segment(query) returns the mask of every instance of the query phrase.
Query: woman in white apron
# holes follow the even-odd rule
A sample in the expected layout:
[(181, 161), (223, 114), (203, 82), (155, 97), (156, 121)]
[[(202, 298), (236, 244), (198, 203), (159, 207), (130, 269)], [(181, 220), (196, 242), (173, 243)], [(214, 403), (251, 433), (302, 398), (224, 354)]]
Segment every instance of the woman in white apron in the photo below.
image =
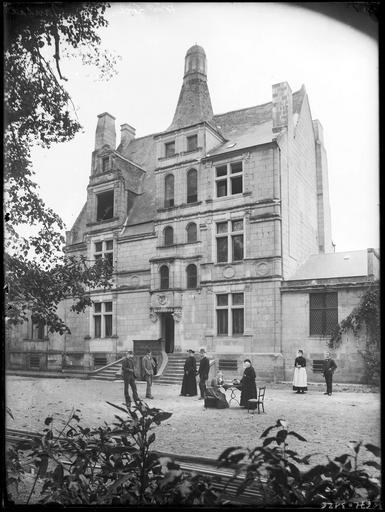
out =
[(307, 381), (306, 364), (306, 360), (303, 356), (303, 351), (298, 349), (298, 355), (295, 360), (294, 365), (293, 389), (297, 393), (304, 393), (307, 389)]

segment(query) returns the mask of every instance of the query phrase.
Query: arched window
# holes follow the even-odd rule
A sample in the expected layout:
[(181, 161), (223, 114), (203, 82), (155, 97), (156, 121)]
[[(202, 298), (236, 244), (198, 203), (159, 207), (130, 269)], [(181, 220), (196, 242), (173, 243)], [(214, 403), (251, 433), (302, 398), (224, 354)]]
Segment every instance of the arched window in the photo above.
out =
[(197, 193), (197, 171), (194, 169), (190, 169), (187, 174), (187, 203), (190, 203), (197, 202), (198, 198)]
[(166, 208), (175, 206), (174, 205), (174, 175), (170, 174), (165, 177), (165, 206)]
[(197, 269), (196, 265), (192, 264), (191, 264), (186, 267), (187, 280), (187, 288), (196, 288), (197, 286)]
[(163, 289), (168, 289), (169, 287), (169, 270), (168, 266), (164, 265), (160, 268), (160, 288)]
[(173, 245), (174, 241), (173, 240), (173, 229), (171, 226), (167, 226), (164, 230), (164, 245), (167, 246)]
[(186, 231), (187, 229), (187, 242), (189, 243), (198, 241), (197, 240), (197, 225), (194, 223), (189, 223), (187, 226)]

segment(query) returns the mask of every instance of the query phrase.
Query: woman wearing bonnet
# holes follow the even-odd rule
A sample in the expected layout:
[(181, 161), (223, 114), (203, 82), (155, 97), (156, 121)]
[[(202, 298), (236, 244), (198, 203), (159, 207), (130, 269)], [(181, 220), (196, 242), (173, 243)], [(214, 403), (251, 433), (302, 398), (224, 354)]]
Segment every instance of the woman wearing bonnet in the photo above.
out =
[(240, 406), (246, 406), (249, 399), (253, 398), (257, 398), (256, 379), (256, 374), (254, 369), (252, 366), (250, 359), (245, 359), (243, 364), (244, 370), (243, 376), (240, 382), (241, 388)]
[(294, 365), (293, 390), (297, 393), (304, 393), (307, 389), (307, 379), (306, 364), (306, 360), (303, 356), (303, 351), (298, 349), (298, 355), (295, 360)]

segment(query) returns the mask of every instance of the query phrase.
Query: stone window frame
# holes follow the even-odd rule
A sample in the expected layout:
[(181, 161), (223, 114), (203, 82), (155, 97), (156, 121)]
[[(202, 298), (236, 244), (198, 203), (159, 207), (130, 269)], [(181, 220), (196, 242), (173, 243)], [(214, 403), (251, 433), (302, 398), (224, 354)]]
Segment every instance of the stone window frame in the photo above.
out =
[[(165, 175), (164, 180), (164, 207), (167, 208), (171, 208), (175, 206), (175, 177), (173, 173), (169, 173)], [(171, 186), (168, 185), (168, 180), (169, 182), (171, 178), (172, 180), (172, 195), (171, 193), (169, 198), (168, 195), (170, 193), (169, 188), (171, 189)]]
[[(236, 337), (243, 336), (245, 332), (245, 293), (242, 291), (232, 291), (224, 293), (219, 292), (215, 293), (215, 326), (216, 336), (229, 336)], [(234, 332), (234, 319), (236, 311), (242, 311), (242, 327), (241, 332)], [(221, 316), (227, 320), (227, 332), (219, 332), (220, 325), (219, 318), (219, 312), (221, 312)], [(222, 305), (217, 297), (226, 298), (226, 304), (223, 299)], [(237, 302), (235, 296), (242, 300)], [(227, 315), (222, 315), (222, 312), (227, 312)]]
[[(324, 291), (315, 291), (309, 293), (309, 336), (314, 337), (320, 337), (329, 336), (333, 330), (338, 324), (338, 291), (332, 290), (326, 290)], [(321, 329), (317, 330), (315, 327), (318, 322), (314, 319), (320, 314), (321, 316)], [(322, 296), (322, 302), (317, 305), (314, 302), (317, 295), (320, 299)], [(328, 295), (331, 300), (332, 304), (327, 304), (328, 300)]]
[[(166, 290), (170, 289), (170, 269), (168, 265), (166, 264), (162, 264), (159, 268), (159, 279), (160, 279), (159, 283), (159, 288), (162, 290)], [(167, 277), (164, 272), (167, 268)], [(167, 286), (165, 286), (166, 282), (167, 279)]]
[[(190, 204), (198, 202), (198, 173), (197, 169), (193, 168), (191, 168), (187, 171), (186, 176), (186, 204)], [(189, 175), (191, 176), (194, 172), (196, 179), (196, 191), (195, 195), (190, 193), (189, 195)]]
[[(193, 134), (186, 136), (186, 151), (188, 152), (192, 152), (197, 150), (198, 148), (198, 134), (196, 133), (194, 134)], [(191, 142), (194, 141), (194, 144), (191, 145)]]
[(104, 173), (109, 171), (110, 165), (110, 156), (108, 155), (106, 156), (102, 156), (101, 159), (101, 172)]
[[(171, 140), (164, 143), (164, 154), (165, 158), (169, 158), (175, 156), (176, 154), (176, 140), (174, 139), (175, 140)], [(174, 147), (173, 148), (173, 150), (171, 153), (170, 148)]]
[[(93, 308), (93, 322), (92, 326), (93, 332), (93, 338), (97, 339), (110, 338), (113, 336), (114, 316), (114, 301), (112, 300), (94, 301)], [(98, 318), (99, 328), (96, 327), (97, 323), (96, 323)], [(97, 336), (97, 331), (100, 331), (100, 336)]]
[(45, 321), (41, 320), (35, 321), (31, 318), (31, 340), (38, 341), (43, 341), (47, 339), (48, 335), (48, 327)]
[[(194, 263), (189, 263), (186, 267), (186, 288), (189, 289), (196, 289), (198, 286), (198, 268), (196, 264)], [(189, 272), (189, 268), (191, 271), (194, 266), (195, 271), (195, 275), (193, 277)], [(193, 278), (195, 280), (192, 282)]]
[(114, 239), (106, 239), (104, 240), (96, 240), (92, 241), (94, 250), (93, 253), (93, 258), (95, 262), (99, 259), (104, 258), (108, 259), (111, 266), (113, 266), (114, 258), (113, 259), (114, 251)]
[[(236, 160), (229, 162), (220, 164), (215, 166), (214, 170), (215, 174), (215, 189), (214, 196), (218, 199), (225, 197), (229, 197), (243, 194), (244, 190), (244, 169), (243, 160)], [(234, 181), (241, 179), (242, 186), (240, 191), (232, 192)], [(218, 195), (218, 187), (219, 183), (221, 185), (225, 184), (226, 193)], [(233, 167), (237, 166), (237, 165), (241, 164), (242, 170), (233, 172)]]
[[(95, 190), (96, 202), (96, 222), (101, 222), (114, 219), (115, 209), (115, 188), (111, 187), (110, 188), (96, 192)], [(105, 195), (108, 193), (112, 193), (112, 215), (106, 218), (99, 218), (99, 200), (100, 196)]]
[[(169, 247), (175, 245), (175, 236), (174, 229), (172, 226), (168, 225), (163, 229), (162, 236), (163, 247)], [(167, 234), (167, 233), (171, 233), (171, 237), (168, 241)]]
[[(198, 228), (197, 223), (196, 223), (192, 221), (186, 225), (186, 239), (187, 243), (196, 243), (198, 240)], [(191, 227), (195, 226), (195, 239), (191, 240), (190, 238), (191, 236), (189, 232), (189, 228), (193, 228)]]
[[(217, 220), (215, 223), (215, 259), (216, 263), (231, 263), (245, 260), (245, 222), (243, 217), (234, 218), (223, 220)], [(218, 239), (227, 239), (227, 259), (221, 262), (218, 257)], [(234, 239), (242, 235), (242, 258), (234, 259)], [(233, 230), (233, 223), (242, 221), (242, 230)], [(218, 232), (218, 224), (227, 224), (227, 231)]]

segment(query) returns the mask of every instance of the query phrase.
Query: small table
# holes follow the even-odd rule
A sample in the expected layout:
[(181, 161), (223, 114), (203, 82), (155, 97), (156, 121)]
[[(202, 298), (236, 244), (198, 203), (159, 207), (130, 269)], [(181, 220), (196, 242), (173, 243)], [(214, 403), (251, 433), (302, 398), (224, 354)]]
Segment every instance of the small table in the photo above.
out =
[(241, 387), (240, 385), (230, 384), (223, 384), (222, 386), (225, 390), (226, 391), (230, 390), (230, 397), (228, 402), (230, 407), (230, 404), (233, 399), (235, 401), (240, 405), (240, 402), (237, 397), (236, 392), (237, 391), (241, 391)]

